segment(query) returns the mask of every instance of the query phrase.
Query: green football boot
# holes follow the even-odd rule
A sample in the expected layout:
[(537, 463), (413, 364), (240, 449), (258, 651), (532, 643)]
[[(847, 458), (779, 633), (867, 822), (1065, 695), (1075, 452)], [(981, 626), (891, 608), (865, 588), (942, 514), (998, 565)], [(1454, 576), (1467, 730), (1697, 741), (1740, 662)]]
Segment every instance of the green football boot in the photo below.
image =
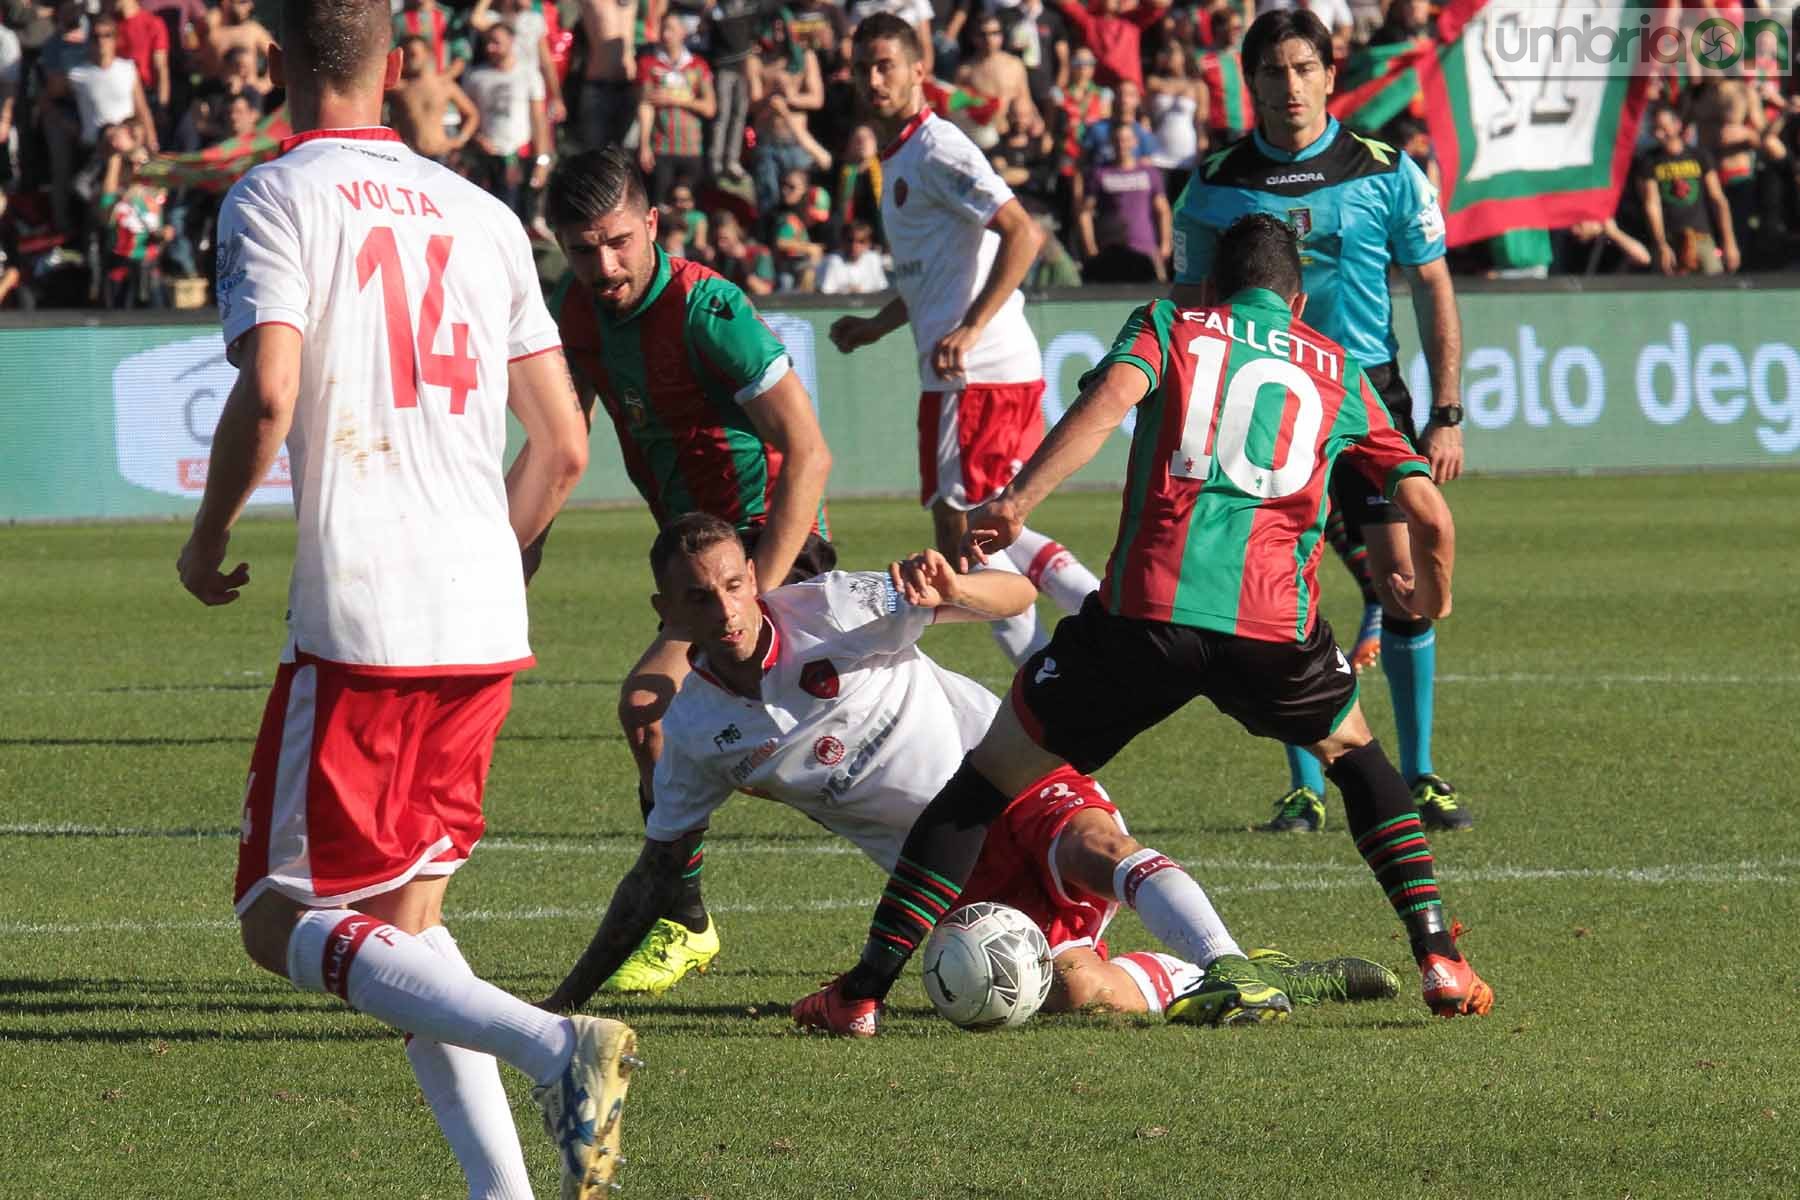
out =
[(1359, 957), (1344, 956), (1322, 961), (1298, 961), (1277, 950), (1264, 948), (1251, 951), (1249, 958), (1251, 966), (1267, 983), (1280, 988), (1294, 1004), (1311, 1005), (1323, 1002), (1344, 1003), (1395, 998), (1399, 994), (1400, 980), (1397, 974), (1379, 963)]
[(1242, 1025), (1287, 1019), (1292, 1007), (1290, 1000), (1280, 987), (1271, 983), (1242, 955), (1224, 955), (1208, 965), (1201, 983), (1169, 1004), (1164, 1014), (1170, 1021), (1213, 1026)]
[(1412, 784), (1412, 794), (1421, 823), (1428, 829), (1462, 831), (1473, 827), (1473, 819), (1470, 813), (1460, 805), (1458, 794), (1454, 786), (1440, 776), (1428, 773), (1418, 777)]
[(1261, 832), (1321, 832), (1325, 824), (1325, 805), (1319, 794), (1306, 787), (1297, 787), (1276, 801), (1273, 815), (1270, 821), (1257, 827)]

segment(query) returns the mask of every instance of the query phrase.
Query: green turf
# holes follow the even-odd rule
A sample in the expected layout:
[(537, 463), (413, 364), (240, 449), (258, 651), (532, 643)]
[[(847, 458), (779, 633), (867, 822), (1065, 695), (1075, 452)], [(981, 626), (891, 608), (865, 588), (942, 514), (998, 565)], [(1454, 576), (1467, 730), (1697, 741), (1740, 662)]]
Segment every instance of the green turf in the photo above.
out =
[[(1307, 955), (1360, 951), (1404, 970), (1408, 990), (1398, 1003), (1302, 1012), (1283, 1027), (1214, 1031), (1088, 1018), (1039, 1019), (1014, 1032), (968, 1036), (931, 1016), (914, 974), (903, 981), (881, 1038), (855, 1045), (791, 1033), (785, 1005), (852, 961), (881, 879), (869, 864), (796, 815), (747, 797), (726, 807), (710, 837), (706, 879), (726, 947), (717, 968), (659, 1001), (625, 1006), (650, 1062), (627, 1107), (628, 1194), (650, 1197), (1782, 1197), (1800, 1194), (1792, 1125), (1800, 1116), (1793, 929), (1800, 925), (1800, 828), (1790, 783), (1800, 691), (1800, 472), (1658, 478), (1469, 480), (1451, 490), (1460, 520), (1457, 609), (1441, 635), (1437, 766), (1464, 790), (1479, 826), (1437, 839), (1441, 881), (1500, 1003), (1487, 1021), (1437, 1022), (1418, 1003), (1398, 926), (1346, 840), (1336, 797), (1324, 837), (1247, 833), (1286, 784), (1279, 751), (1198, 707), (1139, 740), (1101, 775), (1141, 838), (1189, 864), (1244, 941)], [(239, 605), (207, 612), (178, 589), (173, 564), (185, 531), (172, 525), (0, 529), (0, 798), (0, 1197), (458, 1197), (464, 1189), (393, 1037), (373, 1022), (254, 970), (239, 951), (228, 913), (238, 795), (280, 634), (291, 526), (254, 520), (234, 540), (256, 577)], [(529, 998), (546, 992), (584, 942), (641, 836), (626, 754), (614, 726), (615, 685), (650, 633), (641, 512), (579, 512), (560, 520), (532, 600), (538, 669), (522, 679), (489, 787), (490, 841), (451, 888), (452, 924), (476, 969)], [(899, 501), (833, 506), (846, 566), (874, 566), (927, 535), (918, 509)], [(1117, 519), (1113, 496), (1055, 499), (1036, 522), (1100, 566)], [(997, 685), (1007, 676), (984, 630), (959, 626), (927, 634), (939, 659)], [(555, 1169), (518, 1075), (507, 1075), (540, 1196), (555, 1195)], [(1333, 563), (1323, 573), (1338, 628), (1355, 627), (1353, 595)], [(1364, 689), (1373, 725), (1392, 729), (1379, 677)], [(1129, 913), (1114, 924), (1114, 947), (1150, 945)]]

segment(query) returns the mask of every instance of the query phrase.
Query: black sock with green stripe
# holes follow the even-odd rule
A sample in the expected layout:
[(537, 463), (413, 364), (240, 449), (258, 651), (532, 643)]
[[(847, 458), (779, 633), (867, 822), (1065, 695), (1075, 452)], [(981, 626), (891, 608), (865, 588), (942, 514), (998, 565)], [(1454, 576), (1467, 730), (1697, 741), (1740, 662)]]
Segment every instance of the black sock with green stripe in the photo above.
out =
[(1406, 928), (1415, 959), (1434, 953), (1454, 960), (1460, 958), (1445, 924), (1431, 848), (1407, 786), (1376, 740), (1340, 756), (1325, 772), (1344, 796), (1348, 829), (1356, 845)]
[[(708, 917), (702, 893), (702, 879), (704, 860), (704, 842), (700, 842), (695, 847), (688, 861), (683, 868), (680, 889), (670, 907), (663, 915), (667, 919), (674, 921), (695, 932), (702, 932), (707, 925)], [(641, 812), (646, 822), (653, 803), (648, 790), (640, 783), (639, 794)]]
[(1329, 510), (1325, 534), (1332, 547), (1358, 584), (1365, 606), (1377, 604), (1379, 600), (1373, 587), (1366, 545), (1355, 542), (1351, 539), (1340, 510), (1333, 504)]
[(884, 998), (909, 959), (946, 913), (955, 908), (963, 887), (980, 854), (989, 824), (1005, 809), (1010, 800), (966, 760), (914, 822), (875, 912), (861, 959), (845, 978), (844, 991), (853, 998)]

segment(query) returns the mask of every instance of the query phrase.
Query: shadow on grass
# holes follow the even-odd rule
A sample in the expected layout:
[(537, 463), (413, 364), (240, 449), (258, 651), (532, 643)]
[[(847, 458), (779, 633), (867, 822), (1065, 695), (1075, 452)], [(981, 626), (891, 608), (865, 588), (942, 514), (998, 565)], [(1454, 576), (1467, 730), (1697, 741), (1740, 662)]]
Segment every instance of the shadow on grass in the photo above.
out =
[(92, 1043), (107, 1044), (136, 1044), (162, 1042), (191, 1044), (213, 1042), (237, 1043), (364, 1042), (386, 1041), (399, 1044), (399, 1034), (374, 1022), (330, 1030), (281, 1028), (223, 1031), (215, 1027), (162, 1027), (151, 1029), (127, 1029), (92, 1027), (65, 1027), (53, 1029), (15, 1029), (0, 1027), (0, 1042), (22, 1042), (56, 1044)]

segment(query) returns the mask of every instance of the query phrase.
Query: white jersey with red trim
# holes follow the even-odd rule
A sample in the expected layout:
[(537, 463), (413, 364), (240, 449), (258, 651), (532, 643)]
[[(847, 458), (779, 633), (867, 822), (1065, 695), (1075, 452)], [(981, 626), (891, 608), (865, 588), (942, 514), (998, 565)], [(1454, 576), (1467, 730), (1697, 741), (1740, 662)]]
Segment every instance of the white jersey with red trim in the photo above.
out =
[(286, 324), (303, 335), (300, 389), (287, 444), (299, 535), (289, 599), (290, 651), (397, 674), (450, 673), (462, 668), (515, 669), (530, 664), (524, 584), (504, 486), (508, 362), (559, 347), (559, 331), (542, 298), (526, 234), (504, 204), (448, 170), (411, 152), (386, 128), (304, 133), (284, 143), (282, 156), (252, 169), (229, 191), (220, 213), (217, 291), (225, 340), (235, 364), (238, 338), (258, 324)]
[(707, 826), (713, 813), (736, 789), (787, 804), (859, 846), (882, 870), (892, 870), (914, 820), (985, 732), (1000, 702), (980, 684), (939, 667), (914, 644), (932, 619), (932, 611), (911, 606), (883, 573), (833, 573), (777, 589), (762, 597), (768, 638), (760, 698), (746, 698), (721, 685), (701, 657), (663, 718), (664, 740), (645, 834), (665, 842)]
[(987, 226), (1014, 194), (980, 149), (962, 131), (925, 108), (914, 118), (883, 153), (881, 210), (884, 232), (894, 257), (892, 281), (906, 303), (918, 354), (923, 391), (954, 391), (969, 385), (1034, 382), (1042, 378), (1042, 362), (1037, 341), (1025, 317), (1023, 295), (1015, 288), (967, 355), (964, 376), (943, 378), (931, 366), (936, 343), (959, 324), (988, 277), (999, 248), (1000, 236)]

